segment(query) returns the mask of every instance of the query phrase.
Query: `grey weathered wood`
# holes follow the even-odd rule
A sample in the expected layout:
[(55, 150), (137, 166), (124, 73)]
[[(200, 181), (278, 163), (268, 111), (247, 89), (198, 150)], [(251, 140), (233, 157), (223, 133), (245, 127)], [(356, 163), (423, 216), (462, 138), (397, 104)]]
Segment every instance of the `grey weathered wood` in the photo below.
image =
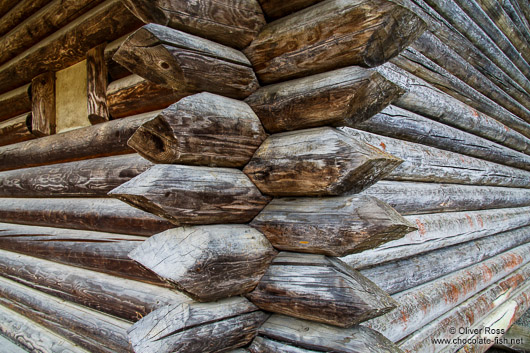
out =
[(363, 326), (357, 326), (346, 329), (339, 328), (319, 323), (297, 319), (281, 315), (273, 314), (259, 329), (258, 336), (249, 349), (253, 353), (274, 353), (278, 352), (287, 353), (322, 352), (361, 353), (402, 353), (395, 345), (379, 333)]
[(254, 291), (246, 295), (252, 302), (264, 310), (309, 320), (342, 327), (350, 327), (361, 322), (384, 314), (395, 308), (397, 304), (384, 292), (366, 278), (338, 259), (321, 255), (281, 252), (274, 260)]
[(245, 100), (257, 114), (266, 128), (270, 132), (277, 132), (327, 125), (344, 126), (351, 126), (368, 118), (381, 110), (400, 96), (405, 91), (375, 72), (364, 68), (353, 66), (303, 78), (266, 86), (253, 93)]
[(167, 219), (176, 225), (193, 224), (247, 223), (259, 213), (268, 202), (269, 198), (262, 195), (256, 186), (249, 180), (247, 176), (237, 169), (201, 167), (162, 164), (153, 166), (147, 171), (109, 192), (110, 196), (115, 197), (134, 206)]
[(485, 209), (522, 207), (530, 205), (530, 190), (519, 188), (496, 187), (467, 185), (389, 181), (382, 180), (364, 191), (360, 194), (373, 196), (387, 203), (402, 215), (424, 214), (429, 213), (463, 211), (469, 211)]
[(386, 242), (399, 238), (416, 229), (414, 225), (407, 221), (388, 205), (372, 197), (360, 196), (348, 196), (328, 198), (277, 198), (272, 200), (250, 224), (261, 231), (275, 247), (282, 250), (323, 254), (333, 256), (344, 256), (348, 254), (374, 248)]
[(248, 59), (239, 51), (199, 37), (163, 26), (149, 23), (129, 36), (112, 58), (130, 71), (155, 83), (160, 84), (186, 94), (190, 94), (205, 91), (239, 99), (243, 99), (260, 87)]
[(123, 0), (126, 6), (145, 23), (157, 23), (212, 40), (223, 44), (241, 49), (247, 46), (265, 23), (262, 11), (257, 0), (224, 0), (220, 1), (200, 0), (190, 5), (187, 1), (149, 0)]
[(227, 167), (242, 167), (246, 165), (266, 136), (258, 118), (246, 103), (205, 92), (184, 98), (164, 110), (161, 114), (142, 124), (128, 141), (128, 145), (146, 158), (156, 163), (205, 165)]
[(0, 121), (6, 120), (17, 116), (24, 113), (31, 111), (32, 108), (29, 89), (30, 89), (30, 84), (26, 85), (0, 95), (0, 105), (2, 108), (0, 111)]
[(248, 293), (255, 287), (265, 272), (276, 253), (267, 239), (258, 231), (245, 225), (213, 225), (175, 228), (158, 234), (148, 239), (130, 253), (129, 257), (138, 262), (198, 301), (212, 301), (223, 298)]
[(56, 105), (55, 82), (55, 72), (48, 71), (32, 79), (31, 88), (32, 116), (31, 123), (31, 132), (37, 136), (45, 136), (55, 134), (56, 128)]
[(524, 326), (520, 325), (514, 324), (507, 330), (505, 335), (501, 338), (499, 338), (499, 343), (496, 343), (493, 347), (500, 349), (504, 351), (520, 353), (526, 353), (530, 352), (530, 333), (528, 328)]
[(268, 315), (264, 313), (245, 299), (240, 297), (235, 297), (212, 303), (182, 303), (163, 307), (153, 312), (132, 326), (129, 330), (129, 337), (134, 351), (138, 353), (162, 353), (177, 352), (188, 353), (202, 352), (206, 353), (224, 351), (243, 346), (250, 342), (255, 335), (258, 328), (267, 319)]
[(31, 129), (31, 113), (28, 113), (0, 122), (0, 146), (7, 145), (28, 140), (36, 138), (36, 136), (32, 134)]
[(402, 158), (404, 162), (387, 175), (385, 179), (391, 180), (467, 184), (488, 186), (500, 186), (530, 188), (530, 172), (456, 153), (414, 143), (344, 127), (339, 129), (357, 140), (377, 147), (386, 152), (398, 158)]
[(421, 34), (425, 27), (423, 22), (410, 11), (392, 2), (378, 0), (374, 1), (357, 0), (353, 1), (327, 0), (287, 17), (278, 20), (265, 26), (254, 41), (244, 51), (251, 61), (260, 80), (265, 83), (270, 83), (293, 78), (305, 76), (351, 65), (378, 66), (396, 55)]
[(103, 43), (87, 51), (87, 104), (88, 118), (92, 124), (99, 123), (110, 120), (107, 104), (107, 98), (108, 74), (107, 66), (105, 61), (104, 54), (106, 43)]
[(400, 164), (402, 160), (369, 145), (352, 138), (334, 128), (324, 127), (300, 131), (288, 132), (273, 135), (266, 139), (256, 152), (251, 160), (243, 170), (264, 194), (276, 196), (308, 196), (339, 195), (348, 191), (359, 192), (384, 177)]
[(289, 1), (271, 0), (258, 0), (265, 14), (269, 20), (277, 19), (298, 11), (315, 4), (320, 2), (323, 0), (293, 0)]

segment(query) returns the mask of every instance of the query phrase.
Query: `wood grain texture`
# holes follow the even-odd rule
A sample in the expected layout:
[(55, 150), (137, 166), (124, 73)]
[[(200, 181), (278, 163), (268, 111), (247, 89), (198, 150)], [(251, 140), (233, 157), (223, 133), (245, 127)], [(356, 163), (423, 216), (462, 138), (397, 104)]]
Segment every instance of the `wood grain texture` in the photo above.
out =
[(372, 330), (362, 326), (356, 326), (346, 329), (280, 315), (274, 313), (259, 329), (258, 336), (249, 348), (251, 353), (293, 353), (326, 352), (355, 353), (402, 353), (399, 349), (382, 335)]
[(494, 344), (493, 347), (499, 349), (503, 351), (512, 351), (518, 353), (525, 353), (530, 351), (530, 346), (528, 342), (530, 342), (530, 333), (528, 330), (528, 328), (520, 325), (514, 324), (507, 330), (505, 335), (501, 338), (498, 339), (499, 343)]
[(27, 18), (51, 1), (52, 0), (24, 0), (20, 1), (7, 13), (2, 17), (0, 25), (0, 37), (11, 31), (23, 22)]
[(333, 71), (263, 87), (254, 93), (245, 100), (257, 114), (268, 132), (277, 132), (295, 130), (326, 125), (343, 126), (351, 126), (368, 118), (381, 110), (400, 96), (404, 91), (375, 72), (361, 67), (349, 67)]
[(246, 103), (205, 92), (184, 98), (169, 107), (153, 119), (144, 123), (131, 137), (127, 144), (144, 157), (156, 163), (204, 165), (226, 167), (242, 167), (246, 165), (266, 137), (260, 121)]
[(130, 71), (154, 83), (166, 86), (176, 91), (189, 94), (205, 91), (237, 99), (243, 99), (260, 87), (248, 59), (239, 51), (199, 37), (163, 26), (149, 23), (129, 36), (112, 58)]
[(257, 37), (244, 52), (252, 63), (261, 82), (270, 83), (319, 73), (346, 66), (357, 65), (372, 67), (386, 62), (410, 44), (424, 29), (424, 23), (410, 11), (394, 3), (380, 0), (375, 1), (357, 0), (353, 1), (327, 0), (287, 17), (278, 20), (264, 27)]
[(106, 43), (102, 43), (88, 51), (86, 60), (87, 68), (87, 102), (88, 118), (92, 124), (104, 122), (110, 119), (107, 103), (108, 70), (105, 60), (104, 53), (106, 47)]
[(31, 84), (31, 95), (32, 109), (31, 132), (37, 136), (45, 136), (55, 134), (56, 130), (56, 106), (55, 83), (55, 72), (48, 71), (34, 78)]
[(79, 304), (129, 321), (135, 322), (160, 307), (171, 304), (191, 301), (185, 295), (169, 289), (144, 283), (112, 276), (106, 274), (74, 267), (11, 252), (0, 250), (0, 267), (2, 271), (2, 276), (14, 281), (64, 300)]
[(264, 310), (304, 319), (342, 327), (350, 327), (361, 322), (384, 314), (395, 308), (397, 304), (388, 295), (367, 279), (338, 259), (321, 255), (281, 252), (274, 260), (254, 291), (246, 295), (252, 302)]
[(31, 133), (31, 113), (27, 113), (16, 117), (0, 122), (0, 146), (2, 146), (29, 140), (37, 137)]
[(402, 162), (400, 159), (357, 140), (333, 128), (325, 127), (298, 131), (281, 133), (270, 136), (261, 145), (243, 171), (258, 187), (265, 194), (276, 196), (312, 196), (339, 195), (347, 191), (358, 192), (368, 187), (388, 174)]
[(182, 227), (168, 230), (151, 237), (130, 253), (129, 257), (156, 273), (162, 278), (190, 296), (197, 301), (206, 302), (242, 294), (249, 292), (255, 287), (265, 272), (273, 258), (277, 253), (266, 238), (258, 231), (245, 225), (213, 225), (207, 226)]
[(0, 3), (0, 16), (4, 16), (7, 12), (16, 5), (18, 1), (16, 0), (6, 0)]
[(245, 299), (240, 297), (235, 297), (212, 303), (182, 303), (163, 307), (153, 312), (132, 326), (129, 330), (129, 337), (134, 351), (138, 353), (165, 353), (174, 352), (191, 353), (200, 352), (209, 353), (227, 351), (231, 349), (244, 346), (251, 341), (259, 327), (267, 319), (268, 315), (260, 311), (253, 305)]
[(220, 1), (204, 0), (197, 1), (191, 6), (187, 1), (178, 1), (158, 0), (154, 1), (144, 0), (123, 0), (127, 7), (145, 23), (156, 23), (212, 40), (225, 45), (241, 49), (247, 46), (265, 23), (264, 16), (257, 0), (224, 0)]
[(6, 120), (10, 118), (16, 117), (18, 115), (31, 111), (32, 107), (30, 95), (30, 85), (28, 84), (5, 93), (0, 95), (0, 105), (2, 108), (0, 111), (0, 121)]
[(253, 183), (238, 169), (201, 167), (162, 164), (153, 166), (147, 171), (109, 192), (110, 196), (115, 197), (134, 206), (164, 218), (177, 225), (198, 224), (247, 223), (259, 213), (268, 202), (269, 198), (262, 195)]
[(375, 198), (363, 196), (348, 196), (344, 197), (322, 198), (277, 198), (272, 200), (250, 224), (261, 231), (277, 249), (300, 252), (314, 253), (335, 256), (343, 256), (368, 249), (374, 248), (386, 242), (399, 238), (416, 229), (414, 225), (407, 221), (389, 206)]
[(288, 1), (268, 0), (258, 0), (266, 16), (270, 20), (274, 20), (288, 15), (320, 2), (323, 0), (294, 0), (287, 2)]

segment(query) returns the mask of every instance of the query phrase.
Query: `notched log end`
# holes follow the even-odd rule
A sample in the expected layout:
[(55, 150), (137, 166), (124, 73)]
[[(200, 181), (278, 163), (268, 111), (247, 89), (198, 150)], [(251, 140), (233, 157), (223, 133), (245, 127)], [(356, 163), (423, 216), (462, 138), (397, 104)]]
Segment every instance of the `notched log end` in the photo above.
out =
[(127, 141), (127, 145), (135, 150), (143, 157), (154, 163), (171, 164), (179, 161), (180, 155), (178, 144), (171, 141), (171, 137), (167, 135), (170, 128), (161, 117), (157, 117), (141, 125)]

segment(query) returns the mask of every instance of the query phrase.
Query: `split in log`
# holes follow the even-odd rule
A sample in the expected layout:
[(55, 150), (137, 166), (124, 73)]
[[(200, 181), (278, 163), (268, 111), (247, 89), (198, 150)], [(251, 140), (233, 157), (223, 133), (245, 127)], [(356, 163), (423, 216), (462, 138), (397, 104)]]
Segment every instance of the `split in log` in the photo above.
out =
[(328, 71), (337, 68), (353, 65), (361, 65), (371, 67), (382, 64), (396, 55), (418, 37), (425, 28), (424, 23), (409, 10), (392, 2), (381, 0), (359, 0), (351, 1), (327, 0), (290, 16), (278, 20), (265, 26), (254, 41), (244, 51), (252, 63), (259, 79), (266, 84)]
[(139, 18), (145, 23), (156, 23), (209, 39), (222, 44), (241, 49), (247, 46), (255, 37), (265, 22), (264, 15), (257, 0), (225, 0), (221, 1), (203, 0), (196, 1), (191, 5), (187, 1), (145, 0), (124, 0), (125, 5)]
[(31, 89), (29, 84), (13, 90), (0, 95), (0, 105), (2, 108), (0, 111), (0, 121), (6, 120), (17, 116), (27, 112), (31, 111), (32, 107), (29, 90)]
[(0, 37), (5, 36), (9, 32), (18, 26), (26, 19), (50, 2), (52, 0), (21, 0), (13, 7), (1, 18), (0, 25)]
[(170, 289), (112, 276), (102, 273), (87, 270), (0, 250), (0, 267), (3, 277), (67, 301), (73, 302), (123, 319), (135, 322), (160, 307), (181, 302), (191, 301), (186, 296)]
[[(522, 153), (474, 135), (429, 119), (404, 109), (393, 106), (389, 106), (371, 118), (357, 125), (358, 128), (369, 132), (433, 147), (513, 167), (530, 171), (530, 151), (524, 151), (529, 154)], [(530, 140), (525, 139), (525, 146), (527, 150), (530, 146)]]
[(151, 270), (167, 281), (171, 283), (197, 301), (213, 301), (219, 299), (247, 293), (255, 287), (265, 272), (276, 253), (266, 238), (258, 231), (245, 225), (213, 225), (209, 226), (181, 227), (169, 230), (151, 237), (130, 253), (129, 257)]
[(130, 71), (143, 77), (154, 83), (163, 85), (182, 93), (191, 94), (205, 91), (239, 99), (245, 98), (260, 87), (249, 60), (239, 51), (199, 37), (163, 26), (149, 23), (129, 36), (112, 58)]
[(352, 353), (402, 353), (395, 345), (379, 333), (363, 326), (357, 326), (347, 329), (343, 329), (319, 323), (297, 319), (281, 315), (273, 314), (260, 328), (256, 338), (248, 350), (253, 353), (298, 353), (329, 352)]
[(109, 113), (107, 105), (107, 100), (108, 72), (106, 63), (104, 57), (104, 51), (107, 43), (103, 43), (91, 49), (87, 53), (87, 57), (86, 61), (87, 65), (87, 108), (89, 121), (93, 124), (104, 122), (109, 120)]
[(288, 15), (308, 7), (317, 3), (321, 2), (323, 0), (293, 0), (289, 1), (271, 0), (258, 0), (266, 16), (270, 20), (274, 20)]
[(527, 327), (515, 324), (509, 328), (503, 338), (499, 338), (498, 341), (493, 347), (504, 351), (520, 353), (525, 353), (530, 352), (530, 331)]
[(253, 183), (240, 171), (236, 169), (184, 166), (177, 165), (155, 165), (145, 172), (109, 192), (110, 196), (115, 197), (134, 206), (167, 219), (176, 225), (199, 224), (245, 223), (253, 219), (269, 201), (268, 197), (263, 196)]
[[(6, 353), (25, 353), (29, 352), (56, 353), (89, 353), (89, 352), (71, 342), (23, 316), (7, 308), (0, 306), (0, 340), (3, 335), (9, 338), (20, 346), (24, 348), (19, 351), (12, 351), (8, 349)], [(4, 349), (6, 348), (5, 343), (0, 341), (0, 345)]]
[(32, 112), (31, 129), (32, 133), (37, 136), (44, 136), (56, 134), (56, 116), (55, 73), (49, 71), (36, 77), (32, 80), (31, 89)]
[(134, 280), (165, 286), (153, 272), (142, 267), (134, 261), (128, 258), (128, 254), (142, 242), (145, 241), (145, 237), (119, 234), (45, 227), (30, 226), (0, 223), (0, 249), (11, 251), (46, 259), (65, 264), (75, 266)]
[(404, 237), (384, 244), (377, 248), (356, 254), (352, 254), (342, 258), (342, 260), (357, 269), (363, 268), (416, 255), (422, 253), (481, 238), (502, 232), (530, 225), (530, 220), (527, 216), (530, 207), (498, 209), (480, 211), (458, 212), (404, 216), (408, 221), (418, 226), (418, 230), (410, 233)]
[(205, 92), (184, 98), (166, 109), (156, 117), (144, 123), (129, 139), (128, 144), (144, 157), (156, 163), (175, 164), (186, 164), (228, 167), (242, 167), (247, 164), (266, 136), (259, 119), (248, 105), (243, 102)]
[(402, 162), (402, 160), (369, 145), (352, 138), (333, 128), (326, 127), (276, 134), (265, 140), (244, 169), (244, 173), (253, 181), (264, 194), (276, 196), (312, 196), (339, 195), (347, 191), (360, 192), (388, 174)]
[(95, 353), (108, 353), (112, 352), (121, 353), (130, 352), (126, 331), (131, 322), (109, 316), (88, 308), (64, 301), (55, 297), (19, 284), (13, 281), (0, 277), (0, 304), (30, 319), (88, 350)]
[(153, 164), (137, 154), (106, 157), (20, 169), (0, 172), (0, 197), (22, 197), (26, 198), (37, 197), (105, 197), (109, 191), (147, 170)]
[(411, 223), (407, 221), (388, 205), (372, 197), (360, 196), (348, 196), (328, 198), (279, 198), (272, 200), (250, 224), (261, 231), (267, 237), (274, 247), (282, 250), (322, 254), (333, 256), (344, 256), (352, 253), (374, 248), (384, 243), (401, 237), (417, 228)]
[(76, 229), (149, 236), (172, 227), (171, 223), (161, 218), (133, 207), (116, 199), (90, 198), (77, 199), (71, 198), (0, 198), (0, 222)]
[(31, 129), (31, 113), (27, 113), (4, 121), (0, 121), (0, 146), (2, 146), (25, 141), (36, 138), (36, 136), (32, 134)]
[(264, 310), (309, 320), (342, 327), (350, 327), (356, 324), (387, 313), (396, 307), (397, 303), (374, 284), (347, 265), (336, 258), (318, 255), (281, 252), (274, 260), (254, 291), (246, 295), (252, 302)]
[(250, 342), (263, 322), (267, 319), (269, 315), (260, 311), (253, 305), (245, 299), (240, 297), (235, 297), (212, 303), (183, 303), (163, 307), (153, 312), (132, 326), (129, 330), (129, 337), (134, 351), (138, 353), (168, 353), (172, 352), (187, 353), (193, 353), (197, 352), (210, 353), (224, 351), (243, 346)]
[(530, 172), (514, 168), (440, 149), (410, 142), (373, 134), (349, 128), (344, 126), (341, 130), (356, 140), (370, 145), (379, 147), (381, 151), (389, 153), (397, 158), (403, 158), (404, 162), (384, 177), (389, 180), (445, 183), (460, 184), (469, 184), (483, 186), (499, 186), (523, 188), (530, 188)]
[(390, 82), (376, 72), (359, 67), (349, 67), (325, 73), (272, 85), (266, 86), (255, 92), (245, 100), (257, 114), (268, 132), (279, 132), (327, 125), (342, 126), (352, 126), (356, 123), (363, 121), (380, 111), (405, 92), (394, 84)]
[(469, 211), (499, 208), (510, 208), (530, 206), (530, 189), (448, 184), (403, 182), (385, 181), (380, 181), (369, 188), (363, 191), (361, 195), (366, 195), (375, 197), (382, 201), (387, 203), (402, 215), (424, 214), (442, 212)]

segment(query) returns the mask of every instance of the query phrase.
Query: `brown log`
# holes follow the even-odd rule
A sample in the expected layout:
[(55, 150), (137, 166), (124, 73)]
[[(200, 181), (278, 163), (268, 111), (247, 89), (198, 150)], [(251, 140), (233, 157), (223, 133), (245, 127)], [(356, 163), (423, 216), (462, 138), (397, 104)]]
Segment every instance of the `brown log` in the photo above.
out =
[(18, 1), (16, 0), (7, 0), (0, 2), (0, 16), (4, 16), (7, 12), (16, 5)]
[(108, 71), (104, 56), (104, 51), (107, 43), (103, 43), (91, 49), (87, 53), (87, 102), (88, 118), (92, 124), (108, 121), (110, 119), (107, 104)]
[(235, 297), (212, 303), (182, 303), (163, 307), (153, 312), (132, 326), (129, 330), (129, 337), (134, 351), (138, 353), (168, 353), (172, 352), (189, 353), (201, 352), (206, 353), (220, 352), (243, 346), (250, 342), (263, 322), (270, 316), (264, 313), (245, 299), (240, 297)]
[(357, 326), (347, 329), (343, 329), (319, 323), (297, 319), (281, 315), (274, 314), (261, 326), (258, 332), (258, 336), (253, 342), (249, 349), (253, 353), (298, 353), (321, 352), (362, 353), (402, 353), (399, 349), (382, 335), (377, 332), (362, 326)]
[(27, 113), (16, 117), (0, 122), (0, 146), (2, 146), (29, 140), (37, 137), (31, 133), (31, 113)]
[(254, 291), (246, 295), (252, 302), (264, 310), (309, 320), (342, 327), (350, 327), (363, 321), (385, 314), (396, 307), (397, 303), (370, 281), (338, 259), (319, 255), (281, 252), (274, 260)]
[(156, 273), (165, 280), (173, 284), (179, 289), (198, 301), (213, 301), (219, 299), (247, 293), (255, 287), (267, 269), (273, 258), (277, 253), (265, 237), (258, 231), (245, 225), (213, 225), (176, 228), (158, 234), (150, 238), (129, 254), (129, 257)]
[(266, 139), (244, 169), (244, 173), (253, 181), (264, 194), (276, 196), (308, 196), (339, 195), (348, 191), (359, 192), (384, 177), (400, 164), (402, 160), (364, 143), (360, 143), (334, 128), (325, 127), (298, 131), (275, 134)]
[(0, 121), (6, 120), (10, 118), (16, 117), (18, 115), (31, 111), (32, 107), (29, 90), (30, 90), (30, 84), (23, 86), (6, 93), (0, 95), (0, 105), (2, 108), (0, 111)]
[(322, 254), (333, 256), (341, 256), (370, 249), (392, 240), (397, 239), (416, 229), (414, 225), (406, 220), (385, 203), (371, 197), (361, 196), (348, 196), (344, 197), (322, 198), (281, 198), (272, 200), (250, 224), (261, 231), (275, 247), (282, 250)]
[(222, 44), (240, 49), (246, 47), (254, 38), (265, 22), (259, 3), (255, 0), (242, 1), (238, 0), (224, 0), (220, 1), (200, 0), (191, 5), (186, 1), (148, 0), (124, 0), (125, 5), (139, 18), (145, 23), (156, 23), (209, 39)]
[(4, 15), (1, 19), (0, 24), (0, 37), (4, 36), (16, 27), (22, 22), (51, 1), (52, 0), (20, 0), (15, 6), (11, 8), (9, 12)]
[(113, 57), (114, 60), (132, 72), (154, 83), (168, 87), (183, 94), (191, 94), (205, 91), (237, 99), (243, 99), (260, 87), (248, 59), (239, 51), (199, 37), (163, 26), (154, 24), (148, 24), (135, 32), (123, 43)]
[(247, 223), (259, 213), (268, 202), (269, 198), (262, 195), (253, 183), (240, 171), (236, 169), (222, 168), (198, 167), (175, 165), (155, 165), (147, 171), (109, 192), (110, 196), (115, 197), (134, 206), (167, 219), (176, 225), (195, 224), (238, 223)]
[(400, 96), (404, 91), (375, 72), (361, 67), (349, 67), (317, 75), (266, 86), (255, 92), (245, 100), (257, 114), (265, 127), (270, 132), (275, 132), (295, 130), (326, 125), (343, 126), (351, 126), (368, 118), (380, 111)]
[(32, 80), (31, 89), (32, 112), (31, 129), (32, 133), (38, 136), (54, 135), (56, 131), (56, 106), (55, 83), (55, 73), (50, 71), (49, 71), (36, 77)]
[(274, 20), (288, 15), (320, 2), (323, 0), (293, 0), (289, 1), (269, 0), (258, 0), (266, 16), (270, 20)]
[(129, 139), (128, 144), (144, 157), (156, 163), (205, 165), (227, 167), (242, 167), (246, 165), (266, 137), (265, 133), (258, 118), (246, 103), (204, 92), (184, 98), (168, 108), (156, 117), (144, 123)]
[(359, 65), (371, 67), (382, 64), (396, 55), (418, 37), (425, 28), (424, 23), (410, 11), (392, 2), (379, 0), (374, 1), (358, 0), (345, 2), (337, 0), (327, 0), (295, 14), (265, 26), (258, 36), (244, 52), (249, 57), (260, 80), (265, 83), (270, 83), (323, 72), (342, 67), (353, 65)]

